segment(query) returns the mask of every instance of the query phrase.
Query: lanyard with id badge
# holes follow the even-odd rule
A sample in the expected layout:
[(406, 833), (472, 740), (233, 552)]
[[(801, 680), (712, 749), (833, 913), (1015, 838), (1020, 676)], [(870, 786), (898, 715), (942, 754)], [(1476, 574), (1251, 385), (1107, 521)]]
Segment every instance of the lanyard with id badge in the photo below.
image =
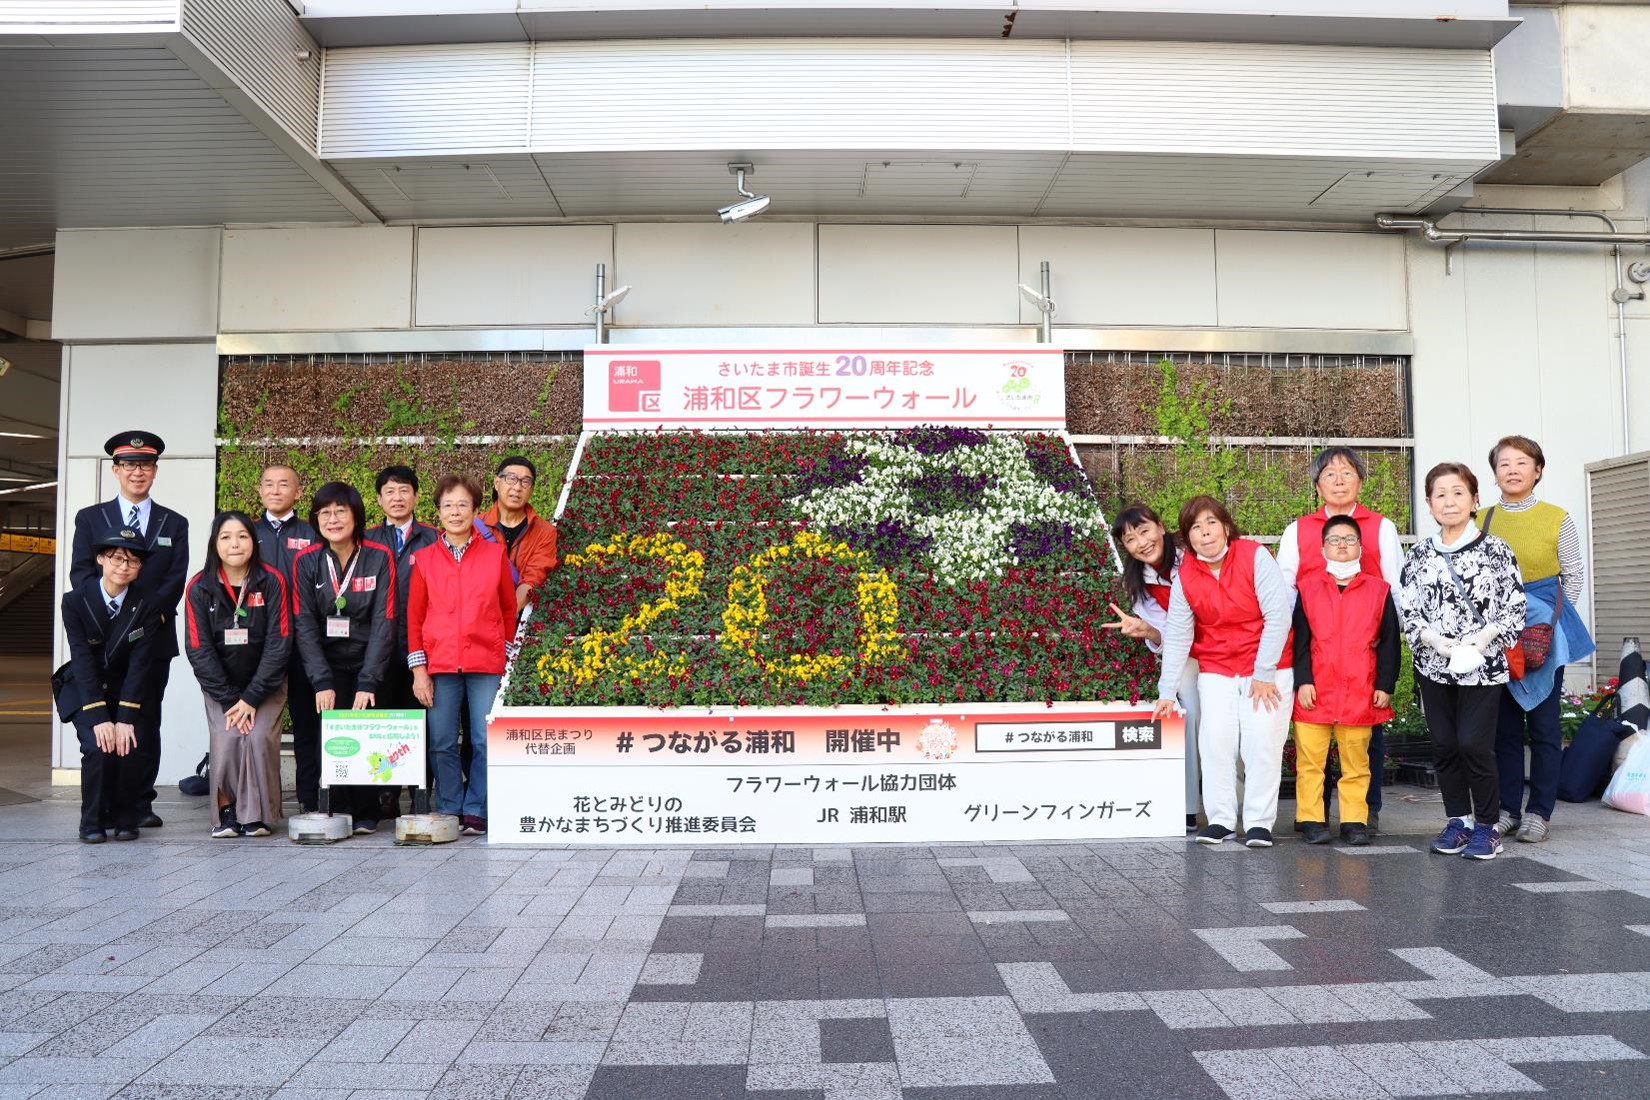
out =
[[(233, 625), (224, 629), (224, 643), (225, 647), (236, 646), (244, 646), (249, 644), (249, 629), (243, 625), (250, 614), (244, 605), (251, 579), (249, 575), (241, 584), (234, 606)], [(225, 571), (220, 568), (220, 579), (226, 591), (234, 591)]]
[(335, 613), (327, 618), (327, 638), (350, 638), (350, 620), (344, 613), (346, 600), (345, 593), (348, 589), (360, 559), (360, 549), (357, 548), (350, 561), (342, 580), (339, 579), (333, 557), (329, 553), (325, 558), (330, 580), (334, 594), (334, 605)]

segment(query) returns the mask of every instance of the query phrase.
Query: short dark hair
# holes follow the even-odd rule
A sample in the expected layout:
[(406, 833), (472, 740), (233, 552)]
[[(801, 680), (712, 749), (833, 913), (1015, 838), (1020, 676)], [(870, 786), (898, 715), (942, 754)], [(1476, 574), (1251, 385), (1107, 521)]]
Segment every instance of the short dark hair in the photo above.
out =
[(1164, 528), (1164, 536), (1159, 561), (1150, 563), (1159, 576), (1167, 580), (1171, 575), (1175, 560), (1176, 549), (1174, 534), (1170, 532), (1154, 509), (1143, 503), (1134, 503), (1122, 509), (1112, 524), (1111, 533), (1121, 558), (1124, 587), (1131, 599), (1138, 602), (1145, 598), (1145, 564), (1122, 551), (1121, 545), (1125, 534), (1130, 528), (1153, 525)]
[(1314, 458), (1309, 467), (1309, 475), (1312, 485), (1316, 486), (1324, 471), (1330, 464), (1338, 459), (1347, 463), (1355, 472), (1360, 480), (1367, 480), (1366, 467), (1360, 455), (1351, 448), (1343, 446), (1332, 446), (1320, 451)]
[(1336, 515), (1331, 517), (1326, 521), (1322, 533), (1323, 541), (1327, 541), (1333, 528), (1350, 528), (1352, 533), (1356, 535), (1361, 543), (1362, 533), (1357, 521), (1348, 515)]
[(391, 465), (382, 469), (377, 475), (375, 483), (375, 492), (380, 493), (389, 482), (400, 482), (410, 485), (415, 492), (419, 491), (420, 485), (416, 472), (408, 465)]
[(1524, 454), (1533, 461), (1537, 469), (1536, 483), (1539, 484), (1545, 467), (1545, 458), (1543, 450), (1537, 442), (1527, 436), (1519, 435), (1510, 435), (1500, 438), (1489, 452), (1489, 464), (1493, 476), (1500, 450), (1507, 448), (1514, 449)]
[(1188, 546), (1192, 545), (1189, 536), (1190, 530), (1204, 513), (1212, 513), (1225, 529), (1229, 541), (1237, 539), (1242, 536), (1230, 512), (1224, 504), (1213, 496), (1205, 495), (1198, 495), (1187, 501), (1181, 508), (1178, 519), (1179, 533), (1182, 542)]
[(479, 509), (483, 499), (481, 490), (475, 479), (467, 475), (449, 474), (444, 476), (438, 481), (434, 494), (434, 502), (438, 507), (446, 495), (454, 489), (462, 489), (470, 496), (473, 506)]
[(1475, 498), (1479, 495), (1479, 484), (1475, 474), (1466, 464), (1455, 462), (1443, 462), (1436, 465), (1427, 472), (1424, 481), (1424, 494), (1429, 499), (1437, 480), (1444, 476), (1457, 476), (1463, 480)]
[(352, 538), (361, 539), (366, 531), (366, 515), (364, 503), (360, 493), (353, 485), (338, 481), (331, 481), (322, 485), (313, 495), (309, 523), (319, 532), (319, 512), (326, 507), (339, 504), (345, 505), (352, 513), (355, 525)]
[(209, 579), (215, 578), (221, 566), (221, 560), (216, 547), (216, 539), (225, 524), (232, 521), (241, 523), (252, 540), (252, 554), (248, 564), (250, 578), (258, 576), (262, 572), (261, 557), (254, 522), (247, 513), (237, 510), (226, 510), (215, 515), (207, 542), (203, 571), (204, 576)]
[(495, 471), (495, 476), (502, 475), (505, 470), (512, 466), (520, 466), (525, 467), (536, 482), (537, 478), (536, 466), (530, 459), (521, 455), (514, 455), (505, 458), (499, 463)]

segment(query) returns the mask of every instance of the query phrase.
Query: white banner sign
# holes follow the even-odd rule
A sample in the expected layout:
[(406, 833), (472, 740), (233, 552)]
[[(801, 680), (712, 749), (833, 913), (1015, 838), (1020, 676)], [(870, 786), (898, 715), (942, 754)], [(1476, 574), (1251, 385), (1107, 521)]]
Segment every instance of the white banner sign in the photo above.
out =
[(932, 424), (960, 424), (981, 427), (1058, 430), (1065, 427), (1064, 352), (1044, 345), (1012, 345), (987, 348), (835, 346), (823, 343), (819, 347), (688, 349), (603, 345), (585, 348), (584, 423), (588, 429), (724, 428), (877, 428)]
[(321, 785), (325, 787), (355, 785), (424, 788), (426, 784), (425, 712), (421, 710), (333, 710), (323, 712), (321, 737), (322, 745)]
[(647, 845), (686, 843), (841, 844), (896, 841), (908, 843), (1183, 836), (1184, 808), (1184, 726), (1178, 717), (1161, 722), (1143, 705), (982, 703), (953, 706), (731, 708), (499, 708), (488, 722), (489, 844)]

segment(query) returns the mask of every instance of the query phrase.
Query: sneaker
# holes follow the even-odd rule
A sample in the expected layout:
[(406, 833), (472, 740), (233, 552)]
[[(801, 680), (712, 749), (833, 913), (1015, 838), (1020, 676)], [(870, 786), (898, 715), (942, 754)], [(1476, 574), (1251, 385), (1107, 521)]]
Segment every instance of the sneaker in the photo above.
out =
[(461, 835), (472, 836), (485, 835), (487, 831), (487, 823), (485, 819), (470, 815), (463, 815), (461, 819)]
[(1462, 852), (1467, 846), (1472, 836), (1472, 828), (1460, 820), (1451, 818), (1431, 844), (1431, 851), (1438, 854), (1456, 855)]
[(242, 827), (242, 835), (250, 837), (265, 837), (271, 835), (272, 831), (266, 823), (259, 821), (247, 823)]
[(1305, 842), (1310, 845), (1319, 845), (1328, 843), (1333, 837), (1325, 822), (1309, 821), (1302, 823), (1298, 823)]
[(1198, 832), (1195, 839), (1200, 843), (1210, 845), (1217, 845), (1234, 835), (1234, 830), (1218, 824), (1211, 823)]
[(375, 833), (378, 828), (378, 821), (369, 819), (355, 821), (353, 829), (353, 835), (367, 835)]
[(1495, 826), (1496, 830), (1503, 836), (1513, 836), (1519, 829), (1521, 819), (1512, 815), (1504, 809), (1500, 813), (1498, 820)]
[(1195, 833), (1198, 828), (1198, 818), (1196, 814), (1188, 813), (1186, 816), (1186, 832), (1189, 834)]
[(1461, 853), (1464, 858), (1480, 860), (1489, 860), (1502, 853), (1503, 847), (1499, 830), (1496, 826), (1479, 825), (1474, 827), (1470, 840)]
[(1252, 849), (1269, 848), (1273, 846), (1274, 842), (1272, 833), (1268, 829), (1257, 827), (1250, 829), (1245, 833), (1244, 845)]
[(1361, 823), (1343, 823), (1340, 828), (1340, 838), (1343, 843), (1351, 847), (1361, 847), (1371, 844), (1369, 827)]
[(1535, 813), (1525, 814), (1515, 836), (1518, 841), (1526, 843), (1539, 843), (1544, 842), (1548, 839), (1549, 827), (1547, 820)]
[(235, 816), (233, 806), (227, 805), (220, 810), (219, 822), (210, 832), (211, 838), (218, 839), (237, 837), (242, 834), (242, 829)]

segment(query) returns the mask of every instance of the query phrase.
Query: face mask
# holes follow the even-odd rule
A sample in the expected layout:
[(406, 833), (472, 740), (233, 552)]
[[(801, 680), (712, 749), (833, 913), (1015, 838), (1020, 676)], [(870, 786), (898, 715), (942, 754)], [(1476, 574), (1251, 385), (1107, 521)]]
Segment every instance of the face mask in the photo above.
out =
[(1355, 559), (1351, 561), (1341, 562), (1326, 559), (1327, 570), (1337, 581), (1346, 582), (1361, 572), (1361, 560)]
[(1201, 554), (1197, 554), (1198, 559), (1208, 564), (1214, 564), (1218, 563), (1224, 559), (1230, 549), (1230, 543), (1219, 552), (1219, 554), (1213, 557), (1207, 557)]

